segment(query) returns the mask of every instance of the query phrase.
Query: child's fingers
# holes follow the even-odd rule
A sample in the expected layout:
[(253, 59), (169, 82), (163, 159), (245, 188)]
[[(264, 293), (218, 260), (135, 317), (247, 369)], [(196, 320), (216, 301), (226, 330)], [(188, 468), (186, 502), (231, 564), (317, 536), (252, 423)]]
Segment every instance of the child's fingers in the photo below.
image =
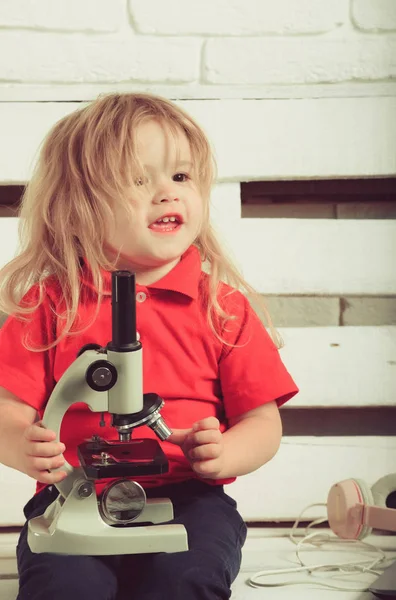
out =
[(173, 430), (171, 435), (168, 437), (166, 441), (172, 443), (176, 445), (182, 446), (191, 432), (191, 429), (180, 429), (176, 430)]
[(54, 457), (59, 455), (63, 453), (66, 448), (64, 443), (58, 442), (31, 442), (28, 447), (26, 451), (28, 456), (43, 457)]
[(205, 430), (196, 432), (191, 434), (188, 441), (190, 446), (192, 447), (207, 444), (220, 444), (222, 438), (222, 434), (219, 430), (215, 430), (211, 429), (212, 430)]
[(219, 420), (215, 417), (211, 416), (194, 423), (193, 427), (193, 431), (208, 430), (217, 430), (220, 428), (220, 424)]
[(31, 474), (32, 477), (41, 483), (47, 484), (49, 485), (53, 484), (58, 483), (64, 479), (68, 474), (64, 471), (54, 471), (50, 472), (46, 471), (38, 471)]
[(207, 444), (193, 448), (189, 452), (189, 458), (194, 461), (203, 461), (207, 460), (216, 459), (220, 457), (221, 453), (221, 448), (219, 444)]
[(57, 469), (64, 465), (65, 461), (61, 455), (56, 457), (45, 458), (43, 457), (35, 457), (31, 459), (30, 464), (33, 471), (43, 472), (44, 471), (48, 471), (53, 469)]
[(45, 428), (41, 426), (37, 423), (35, 423), (27, 428), (25, 432), (25, 438), (29, 441), (52, 441), (56, 438), (56, 434), (51, 430)]

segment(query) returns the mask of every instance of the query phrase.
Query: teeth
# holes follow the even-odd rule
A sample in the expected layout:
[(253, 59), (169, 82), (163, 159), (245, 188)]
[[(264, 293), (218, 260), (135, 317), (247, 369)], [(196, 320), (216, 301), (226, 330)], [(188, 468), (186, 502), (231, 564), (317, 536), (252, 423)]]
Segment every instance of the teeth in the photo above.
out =
[(175, 221), (177, 220), (175, 216), (170, 216), (172, 217), (165, 217), (157, 220), (159, 221), (156, 222), (161, 223), (161, 222), (168, 223), (169, 221), (173, 222), (177, 222)]

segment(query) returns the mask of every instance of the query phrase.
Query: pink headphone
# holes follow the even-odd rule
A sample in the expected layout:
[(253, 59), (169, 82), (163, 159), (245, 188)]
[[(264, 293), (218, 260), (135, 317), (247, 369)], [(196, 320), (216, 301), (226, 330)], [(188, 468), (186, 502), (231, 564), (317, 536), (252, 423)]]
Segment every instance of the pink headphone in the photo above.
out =
[(362, 539), (371, 534), (373, 528), (392, 531), (396, 531), (396, 509), (387, 507), (387, 498), (392, 494), (396, 494), (396, 472), (381, 478), (371, 488), (361, 479), (347, 479), (333, 485), (329, 491), (327, 503), (327, 510), (329, 526), (338, 537), (346, 539)]

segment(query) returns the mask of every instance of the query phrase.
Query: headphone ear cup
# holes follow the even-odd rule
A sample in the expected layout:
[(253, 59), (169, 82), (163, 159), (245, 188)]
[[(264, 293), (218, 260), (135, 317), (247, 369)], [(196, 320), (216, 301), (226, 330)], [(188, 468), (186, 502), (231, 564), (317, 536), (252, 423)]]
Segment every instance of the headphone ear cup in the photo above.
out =
[(370, 487), (362, 480), (356, 479), (348, 479), (333, 485), (329, 492), (327, 504), (328, 520), (331, 530), (338, 536), (345, 539), (362, 539), (371, 533), (372, 528), (363, 524), (361, 519), (362, 515), (362, 511), (355, 511), (356, 504), (368, 504), (373, 505), (373, 498)]
[(379, 479), (371, 488), (372, 493), (375, 505), (383, 508), (387, 508), (387, 500), (390, 495), (396, 494), (396, 473), (391, 473)]

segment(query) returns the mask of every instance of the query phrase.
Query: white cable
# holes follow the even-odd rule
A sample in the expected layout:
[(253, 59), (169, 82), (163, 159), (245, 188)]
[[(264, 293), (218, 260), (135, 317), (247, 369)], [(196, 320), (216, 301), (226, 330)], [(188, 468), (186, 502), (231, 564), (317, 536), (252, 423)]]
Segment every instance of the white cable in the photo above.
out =
[[(351, 575), (357, 572), (368, 573), (378, 576), (388, 565), (378, 566), (388, 561), (389, 565), (396, 557), (388, 558), (382, 550), (368, 543), (361, 540), (351, 540), (341, 539), (322, 532), (317, 532), (308, 534), (301, 540), (297, 541), (293, 534), (297, 527), (301, 519), (302, 514), (309, 508), (317, 506), (326, 506), (325, 502), (317, 504), (311, 504), (304, 508), (293, 525), (289, 535), (290, 540), (297, 546), (296, 555), (300, 565), (295, 567), (258, 571), (245, 582), (252, 587), (277, 587), (289, 585), (306, 584), (313, 584), (336, 590), (362, 592), (368, 590), (369, 586), (356, 588), (349, 587), (345, 587), (320, 581), (314, 578), (310, 579), (271, 583), (266, 583), (258, 581), (258, 579), (269, 575), (303, 572), (308, 571), (310, 575), (315, 571), (339, 571), (346, 575)], [(373, 560), (351, 561), (343, 563), (334, 563), (311, 565), (306, 565), (300, 557), (299, 552), (303, 544), (308, 542), (315, 546), (319, 546), (324, 543), (361, 544), (371, 549), (380, 554), (379, 557)], [(318, 518), (306, 526), (305, 532), (312, 527), (328, 520), (325, 518)], [(314, 542), (313, 538), (323, 538)], [(380, 570), (374, 570), (375, 567)]]

